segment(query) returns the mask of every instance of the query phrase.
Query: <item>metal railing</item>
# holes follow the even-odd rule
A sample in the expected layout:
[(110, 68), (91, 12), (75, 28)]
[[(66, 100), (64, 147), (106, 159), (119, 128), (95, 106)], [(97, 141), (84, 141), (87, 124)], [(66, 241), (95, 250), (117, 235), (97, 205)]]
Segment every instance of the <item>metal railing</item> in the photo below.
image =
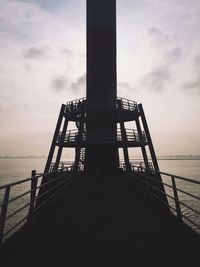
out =
[(134, 111), (137, 109), (137, 102), (135, 102), (135, 101), (124, 98), (117, 98), (117, 109), (119, 106), (118, 105), (118, 101), (120, 101), (120, 107), (121, 105), (120, 109), (121, 108), (125, 110)]
[[(131, 172), (129, 172), (129, 176), (133, 177), (142, 187), (146, 191), (151, 195), (158, 200), (164, 205), (170, 208), (170, 210), (173, 214), (177, 216), (178, 221), (182, 223), (183, 222), (187, 224), (199, 233), (200, 233), (200, 181), (195, 180), (179, 176), (163, 172), (159, 172), (151, 169), (147, 169), (141, 166), (131, 165)], [(159, 184), (163, 184), (165, 189), (165, 193), (160, 189)], [(168, 202), (163, 201), (162, 195), (166, 195)], [(163, 179), (161, 181), (157, 179), (158, 175)], [(195, 195), (193, 192), (190, 191), (195, 191)], [(190, 189), (193, 188), (193, 190)]]
[[(151, 171), (154, 170), (153, 162), (149, 160), (148, 162), (133, 160), (129, 160), (129, 163), (131, 167), (132, 172), (134, 167), (135, 168), (141, 167), (142, 169), (148, 168), (146, 167), (147, 165), (149, 170), (150, 169)], [(126, 165), (123, 159), (120, 159), (120, 168), (124, 170), (122, 171), (127, 171), (126, 166)]]
[[(118, 104), (120, 100), (120, 105), (122, 109), (126, 110), (133, 111), (137, 110), (137, 102), (135, 102), (135, 101), (120, 97), (118, 97), (116, 101), (116, 108), (120, 107), (119, 106)], [(74, 111), (78, 111), (79, 109), (79, 104), (86, 103), (87, 103), (87, 99), (85, 97), (83, 98), (77, 99), (70, 101), (66, 103), (66, 108), (65, 112), (69, 111), (73, 112)], [(85, 108), (87, 106), (86, 104)]]
[[(137, 130), (131, 129), (126, 129), (126, 132), (127, 142), (143, 143), (147, 143), (147, 139), (145, 133), (146, 132), (142, 132), (142, 141), (139, 135)], [(65, 136), (64, 141), (65, 145), (67, 143), (76, 142), (77, 140), (78, 134), (78, 130), (74, 129), (76, 130), (71, 130), (67, 131)], [(94, 136), (98, 136), (93, 140), (96, 140), (96, 142), (113, 142), (113, 135), (110, 135), (110, 136), (103, 133), (103, 131), (97, 135)], [(122, 137), (121, 130), (119, 129), (117, 129), (117, 140), (118, 142), (122, 142)], [(62, 132), (60, 132), (58, 138), (57, 143), (59, 144), (62, 137)], [(84, 132), (82, 137), (82, 141), (86, 141), (86, 132)]]
[[(0, 195), (2, 198), (0, 205), (0, 244), (18, 230), (40, 209), (45, 206), (57, 196), (64, 191), (67, 186), (72, 182), (73, 172), (73, 166), (62, 168), (55, 172), (36, 174), (36, 171), (32, 171), (32, 177), (19, 181), (2, 186), (0, 186)], [(199, 194), (200, 190), (200, 181), (198, 181), (163, 172), (158, 172), (152, 169), (147, 169), (141, 166), (131, 165), (131, 170), (127, 174), (133, 179), (149, 194), (166, 206), (169, 207), (172, 213), (177, 216), (179, 222), (181, 223), (185, 222), (195, 230), (200, 233), (200, 198)], [(41, 183), (42, 178), (49, 176), (49, 181), (42, 184)], [(39, 190), (44, 187), (47, 189), (42, 194), (38, 194)], [(168, 202), (163, 201), (162, 195), (167, 195)], [(78, 171), (84, 171), (84, 166), (80, 164)], [(159, 184), (164, 184), (165, 192), (160, 189)], [(43, 199), (43, 201), (37, 205), (35, 205), (38, 200)], [(162, 177), (162, 181), (157, 179), (158, 175)], [(195, 189), (195, 193), (191, 190), (191, 186)]]
[(69, 167), (72, 168), (73, 164), (73, 162), (71, 161), (61, 161), (57, 167), (57, 164), (55, 163), (51, 163), (50, 167), (49, 172), (53, 172), (57, 170), (54, 168), (60, 169), (58, 170), (63, 171)]
[[(15, 232), (19, 230), (32, 216), (36, 212), (48, 203), (64, 190), (71, 182), (73, 171), (72, 173), (73, 167), (72, 166), (57, 170), (56, 172), (36, 174), (36, 171), (32, 171), (32, 177), (26, 179), (11, 183), (6, 185), (0, 186), (0, 194), (1, 198), (0, 209), (0, 246), (3, 241), (9, 237)], [(42, 184), (41, 183), (42, 178), (49, 176), (49, 181)], [(47, 190), (43, 193), (38, 195), (39, 190), (45, 187)], [(35, 205), (38, 199), (44, 199), (39, 205)]]
[[(132, 142), (141, 143), (139, 142), (146, 143), (147, 141), (147, 139), (144, 131), (142, 131), (142, 141), (140, 138), (138, 131), (133, 129), (124, 129), (126, 130), (126, 134), (127, 140), (128, 142)], [(117, 141), (122, 141), (122, 138), (121, 129), (117, 129)]]

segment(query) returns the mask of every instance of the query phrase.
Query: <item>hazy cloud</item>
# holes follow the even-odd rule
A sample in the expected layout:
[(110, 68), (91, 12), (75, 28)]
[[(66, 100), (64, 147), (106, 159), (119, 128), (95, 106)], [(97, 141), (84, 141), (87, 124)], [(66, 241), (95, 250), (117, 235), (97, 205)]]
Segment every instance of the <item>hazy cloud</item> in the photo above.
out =
[(182, 45), (180, 40), (177, 34), (173, 32), (166, 32), (161, 29), (157, 27), (150, 27), (146, 29), (145, 43), (149, 50), (149, 54), (151, 55), (151, 67), (146, 73), (141, 80), (141, 84), (147, 89), (153, 92), (161, 92), (167, 88), (166, 85), (168, 82), (172, 82), (172, 74), (178, 63), (184, 58)]
[(183, 85), (183, 89), (187, 91), (200, 93), (200, 78), (198, 78), (193, 81), (186, 83)]
[(200, 54), (199, 54), (195, 56), (193, 60), (193, 65), (192, 67), (194, 68), (193, 75), (194, 75), (193, 79), (192, 79), (188, 82), (184, 83), (182, 87), (185, 91), (190, 92), (200, 93)]
[(170, 39), (169, 35), (163, 32), (160, 28), (154, 27), (151, 27), (147, 28), (147, 35), (152, 42), (156, 42), (156, 44), (161, 44), (165, 43), (165, 44), (169, 42), (170, 40)]
[(181, 59), (182, 55), (182, 48), (180, 46), (176, 46), (178, 47), (173, 48), (168, 51), (167, 51), (165, 56), (166, 60), (169, 64), (172, 63), (177, 63), (177, 61), (179, 61)]
[(51, 86), (54, 91), (59, 93), (60, 92), (61, 92), (67, 89), (68, 82), (66, 77), (63, 75), (61, 75), (53, 79)]
[(134, 91), (135, 91), (135, 87), (134, 89), (133, 86), (130, 86), (132, 85), (126, 82), (118, 82), (117, 86), (117, 90), (120, 94), (120, 95), (124, 96), (128, 96), (129, 95)]
[(151, 72), (146, 75), (143, 80), (142, 84), (146, 86), (145, 87), (155, 92), (162, 92), (165, 88), (166, 84), (171, 78), (170, 70), (169, 69), (167, 65), (166, 65), (155, 68), (152, 72)]
[(131, 85), (129, 83), (125, 82), (119, 82), (118, 85), (118, 87), (127, 89), (131, 89)]
[(61, 50), (61, 52), (64, 56), (68, 57), (72, 57), (73, 56), (73, 52), (69, 49), (67, 48), (65, 48)]
[[(19, 153), (23, 147), (25, 153), (31, 154), (34, 148), (46, 152), (52, 137), (49, 133), (49, 138), (34, 137), (37, 144), (30, 148), (19, 144), (20, 136), (24, 136), (23, 140), (27, 139), (28, 133), (41, 132), (51, 132), (57, 119), (57, 113), (65, 97), (70, 100), (85, 95), (85, 65), (86, 38), (85, 19), (85, 0), (23, 0), (0, 0), (0, 66), (1, 70), (0, 85), (0, 98), (1, 110), (0, 115), (1, 137), (1, 153)], [(196, 92), (200, 92), (200, 71), (200, 34), (200, 0), (140, 0), (135, 1), (127, 0), (118, 0), (118, 28), (119, 34), (118, 43), (119, 69), (118, 74), (120, 95), (129, 98), (135, 98), (143, 103), (146, 111), (150, 117), (149, 122), (153, 131), (158, 133), (157, 143), (158, 153), (199, 153), (199, 143), (193, 141), (199, 139), (200, 128), (199, 121), (199, 99)], [(194, 134), (195, 138), (187, 138), (186, 131), (181, 131), (185, 126), (186, 118), (188, 123), (187, 131)], [(161, 130), (166, 133), (170, 127), (172, 134), (162, 138)], [(184, 141), (179, 144), (178, 132), (183, 133)], [(28, 112), (26, 107), (21, 108), (25, 104), (32, 108)], [(12, 137), (18, 135), (15, 142), (11, 143)], [(46, 49), (45, 44), (50, 45), (50, 50)], [(7, 142), (3, 141), (3, 135), (7, 138)], [(156, 100), (156, 105), (151, 104)]]
[(24, 53), (24, 57), (28, 59), (39, 59), (44, 57), (47, 53), (50, 48), (48, 47), (50, 46), (42, 46), (40, 47), (31, 47)]
[(78, 79), (74, 82), (71, 84), (71, 88), (74, 93), (83, 92), (85, 92), (86, 84), (86, 74), (81, 75), (83, 76), (78, 77)]
[[(200, 54), (198, 55), (196, 55), (194, 59), (194, 66), (196, 67), (200, 67)], [(199, 69), (198, 68), (198, 70), (199, 70)]]

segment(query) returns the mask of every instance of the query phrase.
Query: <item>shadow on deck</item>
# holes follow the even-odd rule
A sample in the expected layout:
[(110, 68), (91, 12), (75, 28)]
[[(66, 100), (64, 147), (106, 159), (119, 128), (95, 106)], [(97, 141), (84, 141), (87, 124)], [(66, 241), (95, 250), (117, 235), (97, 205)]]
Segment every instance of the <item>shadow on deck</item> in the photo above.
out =
[(1, 266), (26, 266), (33, 267), (56, 266), (60, 267), (65, 266), (73, 267), (84, 266), (96, 266), (100, 267), (111, 266), (133, 266), (140, 267), (147, 266), (158, 267), (198, 266), (200, 238), (185, 226), (180, 226), (174, 217), (157, 204), (139, 188), (133, 183), (131, 184), (126, 176), (115, 174), (117, 175), (93, 176), (80, 176), (74, 184), (72, 184), (68, 191), (35, 216), (31, 224), (27, 225), (22, 231), (9, 242), (2, 252), (1, 262)]

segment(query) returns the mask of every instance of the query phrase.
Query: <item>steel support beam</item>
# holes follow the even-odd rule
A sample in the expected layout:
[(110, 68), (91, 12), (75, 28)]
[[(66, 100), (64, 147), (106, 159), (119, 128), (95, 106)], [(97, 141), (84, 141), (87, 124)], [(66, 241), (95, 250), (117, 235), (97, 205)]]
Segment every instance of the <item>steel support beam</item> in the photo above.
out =
[[(157, 160), (156, 154), (154, 148), (150, 133), (146, 119), (142, 104), (139, 104), (138, 106), (141, 117), (141, 118), (143, 125), (144, 129), (147, 139), (150, 152), (154, 168), (155, 171), (159, 172), (159, 166)], [(164, 185), (158, 182), (158, 183), (155, 184), (156, 188), (157, 186), (163, 193), (159, 193), (158, 194), (161, 199), (167, 204), (168, 202), (167, 198), (165, 194), (162, 194), (165, 193)], [(158, 173), (156, 173), (155, 176), (158, 181), (162, 182), (162, 178), (160, 174)]]
[(145, 163), (145, 167), (148, 169), (149, 168), (148, 159), (145, 146), (143, 141), (143, 137), (140, 123), (139, 118), (137, 118), (136, 121), (137, 130), (139, 135), (139, 137), (141, 144), (141, 149), (143, 157)]
[(59, 166), (60, 161), (63, 149), (65, 138), (68, 124), (68, 120), (66, 116), (64, 122), (64, 123), (61, 136), (60, 139), (58, 151), (55, 164), (55, 170), (57, 170)]
[(61, 126), (64, 116), (65, 109), (65, 105), (63, 104), (61, 107), (60, 113), (58, 119), (56, 127), (53, 138), (52, 143), (50, 149), (50, 150), (47, 161), (44, 172), (45, 173), (49, 172), (50, 166), (52, 162), (53, 157), (56, 145), (56, 144), (59, 134)]
[(144, 129), (147, 139), (148, 143), (151, 156), (154, 168), (156, 171), (160, 171), (159, 168), (156, 155), (153, 144), (150, 133), (146, 119), (143, 108), (142, 104), (139, 104), (138, 106), (141, 117), (141, 118), (143, 125)]

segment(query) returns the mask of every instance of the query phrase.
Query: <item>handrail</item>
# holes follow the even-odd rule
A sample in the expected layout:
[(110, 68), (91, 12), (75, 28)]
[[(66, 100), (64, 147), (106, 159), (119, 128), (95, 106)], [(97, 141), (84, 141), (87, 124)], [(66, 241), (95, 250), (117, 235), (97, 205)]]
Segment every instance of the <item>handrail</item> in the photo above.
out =
[[(128, 98), (117, 97), (116, 102), (116, 107), (118, 107), (118, 101), (121, 101), (121, 105), (123, 109), (124, 108), (128, 110), (133, 111), (135, 110), (137, 106), (137, 102), (133, 100), (127, 99)], [(82, 102), (87, 101), (87, 98), (85, 97), (77, 99), (70, 101), (69, 101), (66, 103), (66, 107), (68, 107), (72, 104), (76, 106), (79, 103), (84, 103)]]
[(83, 97), (83, 98), (72, 100), (67, 102), (66, 105), (70, 105), (72, 103), (78, 103), (80, 101), (81, 102), (86, 100), (86, 97)]
[[(0, 186), (0, 191), (5, 190), (2, 203), (0, 203), (1, 212), (0, 213), (0, 243), (16, 229), (23, 223), (27, 222), (33, 215), (37, 211), (43, 207), (52, 200), (66, 188), (71, 183), (73, 175), (73, 166), (69, 166), (52, 172), (36, 174), (36, 172), (33, 172), (32, 177), (8, 184)], [(199, 186), (200, 182), (195, 180), (164, 172), (160, 172), (140, 166), (136, 166), (130, 163), (131, 168), (126, 173), (139, 184), (149, 194), (158, 200), (164, 205), (170, 208), (171, 212), (176, 215), (180, 223), (188, 223), (193, 226), (195, 230), (200, 230), (199, 222), (196, 222), (193, 217), (188, 216), (184, 211), (183, 208), (188, 210), (194, 214), (200, 216), (200, 211), (187, 203), (184, 203), (184, 199), (180, 198), (179, 193), (187, 196), (196, 201), (200, 201), (200, 197), (190, 192), (187, 192), (185, 188), (183, 189), (178, 187), (176, 181), (180, 180), (185, 182), (194, 184)], [(29, 189), (17, 196), (10, 196), (11, 189), (16, 186), (24, 184), (29, 182), (31, 184)], [(27, 203), (23, 203), (21, 207), (15, 206), (18, 208), (8, 215), (7, 211), (10, 204), (26, 196)], [(6, 222), (22, 211), (26, 213), (26, 215), (22, 220), (21, 218), (12, 225), (10, 229), (5, 228)], [(49, 181), (39, 185), (39, 179), (46, 176), (50, 176)], [(158, 175), (164, 179), (164, 175), (171, 179), (171, 183), (157, 179)], [(45, 192), (40, 195), (36, 194), (40, 188), (48, 188)], [(43, 199), (40, 205), (35, 206), (36, 201)], [(84, 166), (79, 165), (79, 171), (84, 171)], [(165, 188), (165, 192), (157, 185), (162, 184)], [(162, 197), (164, 195), (168, 198), (168, 202), (164, 201)], [(126, 170), (124, 164), (122, 169)], [(30, 193), (30, 199), (27, 197)]]
[[(193, 207), (188, 204), (184, 203), (184, 199), (181, 198), (178, 193), (180, 193), (185, 196), (190, 197), (196, 204), (200, 199), (200, 197), (190, 192), (188, 192), (184, 189), (178, 188), (176, 181), (178, 180), (197, 185), (200, 185), (200, 181), (195, 180), (164, 172), (157, 171), (140, 166), (137, 166), (130, 164), (131, 168), (128, 173), (130, 177), (134, 177), (134, 178), (143, 188), (146, 191), (159, 200), (163, 205), (163, 199), (160, 198), (160, 193), (165, 195), (168, 199), (168, 204), (166, 201), (165, 205), (169, 207), (171, 211), (175, 211), (175, 215), (177, 216), (179, 222), (183, 223), (183, 218), (185, 223), (189, 223), (193, 225), (193, 227), (195, 226), (194, 230), (200, 231), (200, 211)], [(183, 207), (188, 210), (189, 210), (191, 214), (193, 213), (197, 216), (198, 214), (198, 223), (192, 218), (187, 215), (183, 209)], [(171, 184), (162, 181), (166, 176), (171, 179)], [(162, 184), (165, 188), (165, 192), (160, 190), (158, 184)], [(163, 178), (161, 180), (157, 179), (158, 175)], [(170, 190), (166, 189), (170, 187)], [(199, 208), (200, 201), (198, 206)]]
[[(140, 142), (146, 143), (147, 141), (147, 139), (144, 131), (142, 131), (142, 140), (137, 130), (133, 129), (126, 129), (126, 131), (127, 141), (129, 142), (142, 143)], [(76, 129), (72, 129), (74, 130), (68, 130), (65, 135), (64, 139), (64, 143), (66, 143), (75, 142), (78, 135), (78, 130)], [(100, 138), (107, 140), (114, 141), (113, 136), (107, 134), (102, 131), (98, 136), (98, 140), (100, 140)], [(120, 128), (117, 128), (117, 141), (122, 141), (122, 137), (121, 130)], [(59, 143), (61, 139), (62, 135), (62, 132), (60, 132), (58, 136), (57, 143)], [(82, 135), (82, 141), (86, 141), (86, 136), (84, 132)]]
[[(28, 221), (33, 215), (36, 211), (47, 204), (51, 200), (66, 188), (70, 183), (73, 176), (73, 166), (62, 168), (57, 170), (57, 171), (45, 173), (36, 174), (36, 172), (32, 170), (32, 177), (1, 186), (0, 187), (0, 191), (4, 190), (3, 199), (2, 203), (0, 203), (0, 246), (5, 238), (11, 233), (19, 226), (24, 222), (24, 223)], [(30, 183), (30, 188), (24, 192), (16, 196), (11, 197), (11, 188), (28, 183)], [(10, 204), (18, 200), (24, 198), (22, 197), (26, 197), (27, 203), (24, 203), (20, 208), (16, 204), (17, 209), (8, 214), (8, 209)], [(19, 220), (14, 222), (11, 226), (10, 229), (6, 229), (6, 222), (21, 212), (25, 212), (26, 214), (23, 219), (19, 218)], [(43, 184), (38, 185), (38, 180), (41, 178), (47, 176), (51, 177), (49, 181)], [(44, 186), (48, 189), (41, 195), (37, 195), (38, 190)], [(42, 201), (36, 208), (36, 200), (40, 199), (45, 197), (44, 201)]]
[[(2, 186), (0, 186), (0, 190), (5, 189), (9, 186), (11, 187), (16, 186), (18, 185), (32, 180), (38, 178), (49, 175), (48, 171), (47, 173), (40, 173), (36, 175), (33, 177), (28, 178), (24, 179), (8, 184), (6, 184)], [(65, 169), (67, 169), (71, 168), (71, 166), (69, 167), (65, 167)], [(51, 174), (56, 173), (59, 171), (54, 171), (56, 172), (52, 172)]]

